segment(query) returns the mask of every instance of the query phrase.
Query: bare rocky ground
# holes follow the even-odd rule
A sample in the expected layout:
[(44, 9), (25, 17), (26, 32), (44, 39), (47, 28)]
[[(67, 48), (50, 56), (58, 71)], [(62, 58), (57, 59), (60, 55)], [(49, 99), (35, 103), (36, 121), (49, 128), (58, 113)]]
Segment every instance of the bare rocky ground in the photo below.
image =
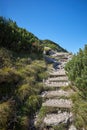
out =
[(55, 114), (47, 114), (45, 118), (44, 119), (44, 123), (47, 125), (57, 125), (61, 123), (62, 122), (63, 123), (67, 123), (69, 119), (73, 118), (72, 117), (72, 113), (64, 112), (63, 113)]
[[(64, 67), (66, 63), (71, 57), (68, 53), (58, 53), (53, 57), (57, 56), (61, 58), (58, 59), (60, 59), (61, 65), (60, 64), (57, 70), (53, 69), (50, 69), (53, 71), (49, 72), (49, 76), (47, 80), (44, 81), (44, 86), (47, 87), (51, 88), (52, 86), (54, 89), (55, 90), (44, 91), (41, 95), (43, 99), (44, 97), (44, 100), (42, 104), (42, 107), (48, 108), (48, 112), (44, 114), (46, 115), (43, 117), (42, 118), (41, 124), (39, 124), (38, 130), (55, 130), (54, 127), (55, 126), (59, 126), (63, 124), (67, 126), (67, 127), (60, 129), (63, 130), (77, 130), (73, 123), (74, 118), (73, 117), (73, 113), (72, 115), (71, 109), (73, 105), (72, 101), (69, 98), (72, 93), (74, 93), (72, 89), (66, 90), (66, 91), (61, 88), (63, 87), (67, 87), (69, 84), (68, 77), (66, 75), (66, 71), (65, 73)], [(51, 111), (50, 113), (49, 110), (50, 109), (52, 108), (54, 111), (56, 107), (59, 110), (54, 113)], [(39, 117), (37, 114), (37, 118), (35, 120), (35, 126), (39, 120), (40, 123), (40, 121)], [(59, 128), (58, 130), (60, 130)], [(43, 127), (40, 127), (41, 126)]]

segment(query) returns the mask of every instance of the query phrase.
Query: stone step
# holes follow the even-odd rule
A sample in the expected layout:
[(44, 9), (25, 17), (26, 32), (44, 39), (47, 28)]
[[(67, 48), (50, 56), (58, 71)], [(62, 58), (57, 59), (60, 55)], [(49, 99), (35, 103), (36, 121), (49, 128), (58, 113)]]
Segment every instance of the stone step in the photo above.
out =
[(54, 91), (50, 91), (46, 92), (48, 91), (43, 92), (41, 96), (44, 97), (49, 98), (56, 97), (61, 97), (62, 96), (69, 97), (73, 92), (74, 94), (73, 90), (63, 91), (65, 90), (56, 90)]
[(50, 82), (54, 81), (52, 82), (56, 81), (59, 82), (57, 81), (62, 81), (62, 82), (64, 81), (68, 81), (68, 77), (66, 76), (62, 76), (58, 77), (53, 77), (46, 79)]
[(71, 100), (63, 99), (49, 99), (45, 101), (42, 105), (43, 106), (53, 107), (60, 108), (65, 108), (70, 109), (72, 106), (72, 101)]
[(61, 82), (63, 81), (57, 82), (50, 82), (46, 81), (45, 84), (47, 87), (57, 87), (68, 86), (69, 84), (69, 82)]
[(60, 69), (56, 71), (54, 71), (49, 73), (50, 76), (65, 76), (66, 74), (64, 69)]
[(56, 126), (61, 123), (64, 124), (66, 124), (72, 120), (72, 116), (73, 116), (71, 112), (70, 113), (66, 112), (62, 112), (64, 113), (54, 114), (47, 114), (43, 121), (46, 126)]

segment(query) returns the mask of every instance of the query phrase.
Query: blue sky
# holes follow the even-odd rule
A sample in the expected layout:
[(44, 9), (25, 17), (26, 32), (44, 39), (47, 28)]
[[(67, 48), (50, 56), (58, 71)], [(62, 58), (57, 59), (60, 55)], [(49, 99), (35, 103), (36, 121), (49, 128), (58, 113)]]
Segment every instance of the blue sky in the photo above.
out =
[(13, 20), (16, 21), (18, 26), (25, 28), (30, 32), (31, 32), (36, 35), (39, 39), (49, 39), (57, 43), (69, 51), (75, 53), (80, 49), (78, 48), (83, 48), (86, 43), (87, 45), (87, 0), (0, 0), (0, 15)]

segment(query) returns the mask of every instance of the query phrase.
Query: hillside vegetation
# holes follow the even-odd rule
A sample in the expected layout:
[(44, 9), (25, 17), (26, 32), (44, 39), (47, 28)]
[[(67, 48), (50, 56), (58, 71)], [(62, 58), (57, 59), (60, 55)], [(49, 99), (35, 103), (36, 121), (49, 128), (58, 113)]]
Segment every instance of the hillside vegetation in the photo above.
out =
[(86, 130), (87, 130), (87, 46), (86, 44), (83, 50), (81, 48), (79, 51), (77, 54), (78, 55), (74, 55), (71, 61), (68, 62), (65, 68), (68, 73), (67, 74), (69, 78), (69, 79), (74, 87), (74, 88), (77, 92), (76, 95), (74, 95), (71, 97), (73, 101), (74, 105), (72, 109), (75, 115), (75, 123), (78, 129), (79, 130), (83, 129), (84, 127), (85, 129)]
[(21, 129), (22, 130), (26, 130), (31, 127), (31, 120), (37, 110), (40, 108), (42, 101), (41, 97), (39, 96), (41, 92), (42, 92), (44, 88), (43, 87), (42, 80), (47, 76), (45, 63), (44, 62), (41, 58), (41, 60), (32, 60), (32, 58), (20, 56), (16, 54), (16, 56), (15, 57), (14, 53), (4, 48), (1, 48), (0, 51), (0, 130), (7, 130), (9, 129), (14, 130), (12, 129), (17, 130)]
[(17, 130), (21, 129), (22, 130), (26, 130), (32, 127), (32, 119), (36, 111), (40, 108), (42, 101), (41, 97), (39, 96), (41, 92), (42, 92), (44, 88), (43, 89), (42, 79), (47, 77), (46, 67), (45, 63), (43, 59), (43, 47), (37, 37), (36, 37), (31, 33), (30, 33), (24, 29), (18, 27), (16, 23), (10, 20), (6, 20), (5, 18), (1, 17), (0, 18), (0, 130)]
[(19, 28), (16, 23), (17, 22), (14, 22), (11, 20), (10, 19), (8, 20), (2, 17), (0, 17), (0, 46), (3, 47), (4, 47), (13, 51), (20, 53), (28, 53), (28, 54), (33, 52), (35, 53), (39, 53), (39, 55), (43, 52), (43, 48), (41, 44), (40, 45), (40, 40), (31, 33), (26, 30), (27, 29)]

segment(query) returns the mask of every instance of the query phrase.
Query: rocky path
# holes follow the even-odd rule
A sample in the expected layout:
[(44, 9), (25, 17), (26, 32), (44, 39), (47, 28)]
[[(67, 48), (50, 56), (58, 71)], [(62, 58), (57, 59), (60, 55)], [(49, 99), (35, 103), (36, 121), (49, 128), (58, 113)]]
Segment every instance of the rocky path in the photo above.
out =
[[(76, 129), (73, 123), (73, 115), (71, 111), (71, 109), (73, 105), (72, 101), (69, 98), (72, 93), (74, 93), (73, 90), (69, 89), (63, 90), (63, 88), (65, 88), (69, 85), (68, 76), (67, 78), (66, 73), (64, 69), (65, 64), (69, 59), (69, 55), (67, 52), (67, 59), (66, 56), (64, 60), (64, 56), (66, 55), (62, 54), (63, 60), (60, 58), (61, 60), (61, 65), (59, 65), (59, 69), (51, 71), (50, 73), (49, 71), (49, 76), (47, 80), (45, 81), (44, 82), (45, 87), (48, 87), (49, 89), (49, 91), (45, 91), (40, 95), (44, 98), (43, 99), (42, 107), (45, 107), (47, 111), (44, 116), (42, 121), (43, 127), (42, 129), (40, 127), (40, 130), (52, 130), (51, 129), (55, 130), (54, 127), (55, 126), (59, 128), (60, 125), (61, 127), (62, 123), (65, 127), (62, 128), (62, 130), (76, 130)], [(38, 115), (36, 120), (35, 123), (36, 125), (39, 119)], [(52, 86), (53, 90), (49, 88), (51, 88)], [(57, 55), (60, 56), (62, 55)]]

